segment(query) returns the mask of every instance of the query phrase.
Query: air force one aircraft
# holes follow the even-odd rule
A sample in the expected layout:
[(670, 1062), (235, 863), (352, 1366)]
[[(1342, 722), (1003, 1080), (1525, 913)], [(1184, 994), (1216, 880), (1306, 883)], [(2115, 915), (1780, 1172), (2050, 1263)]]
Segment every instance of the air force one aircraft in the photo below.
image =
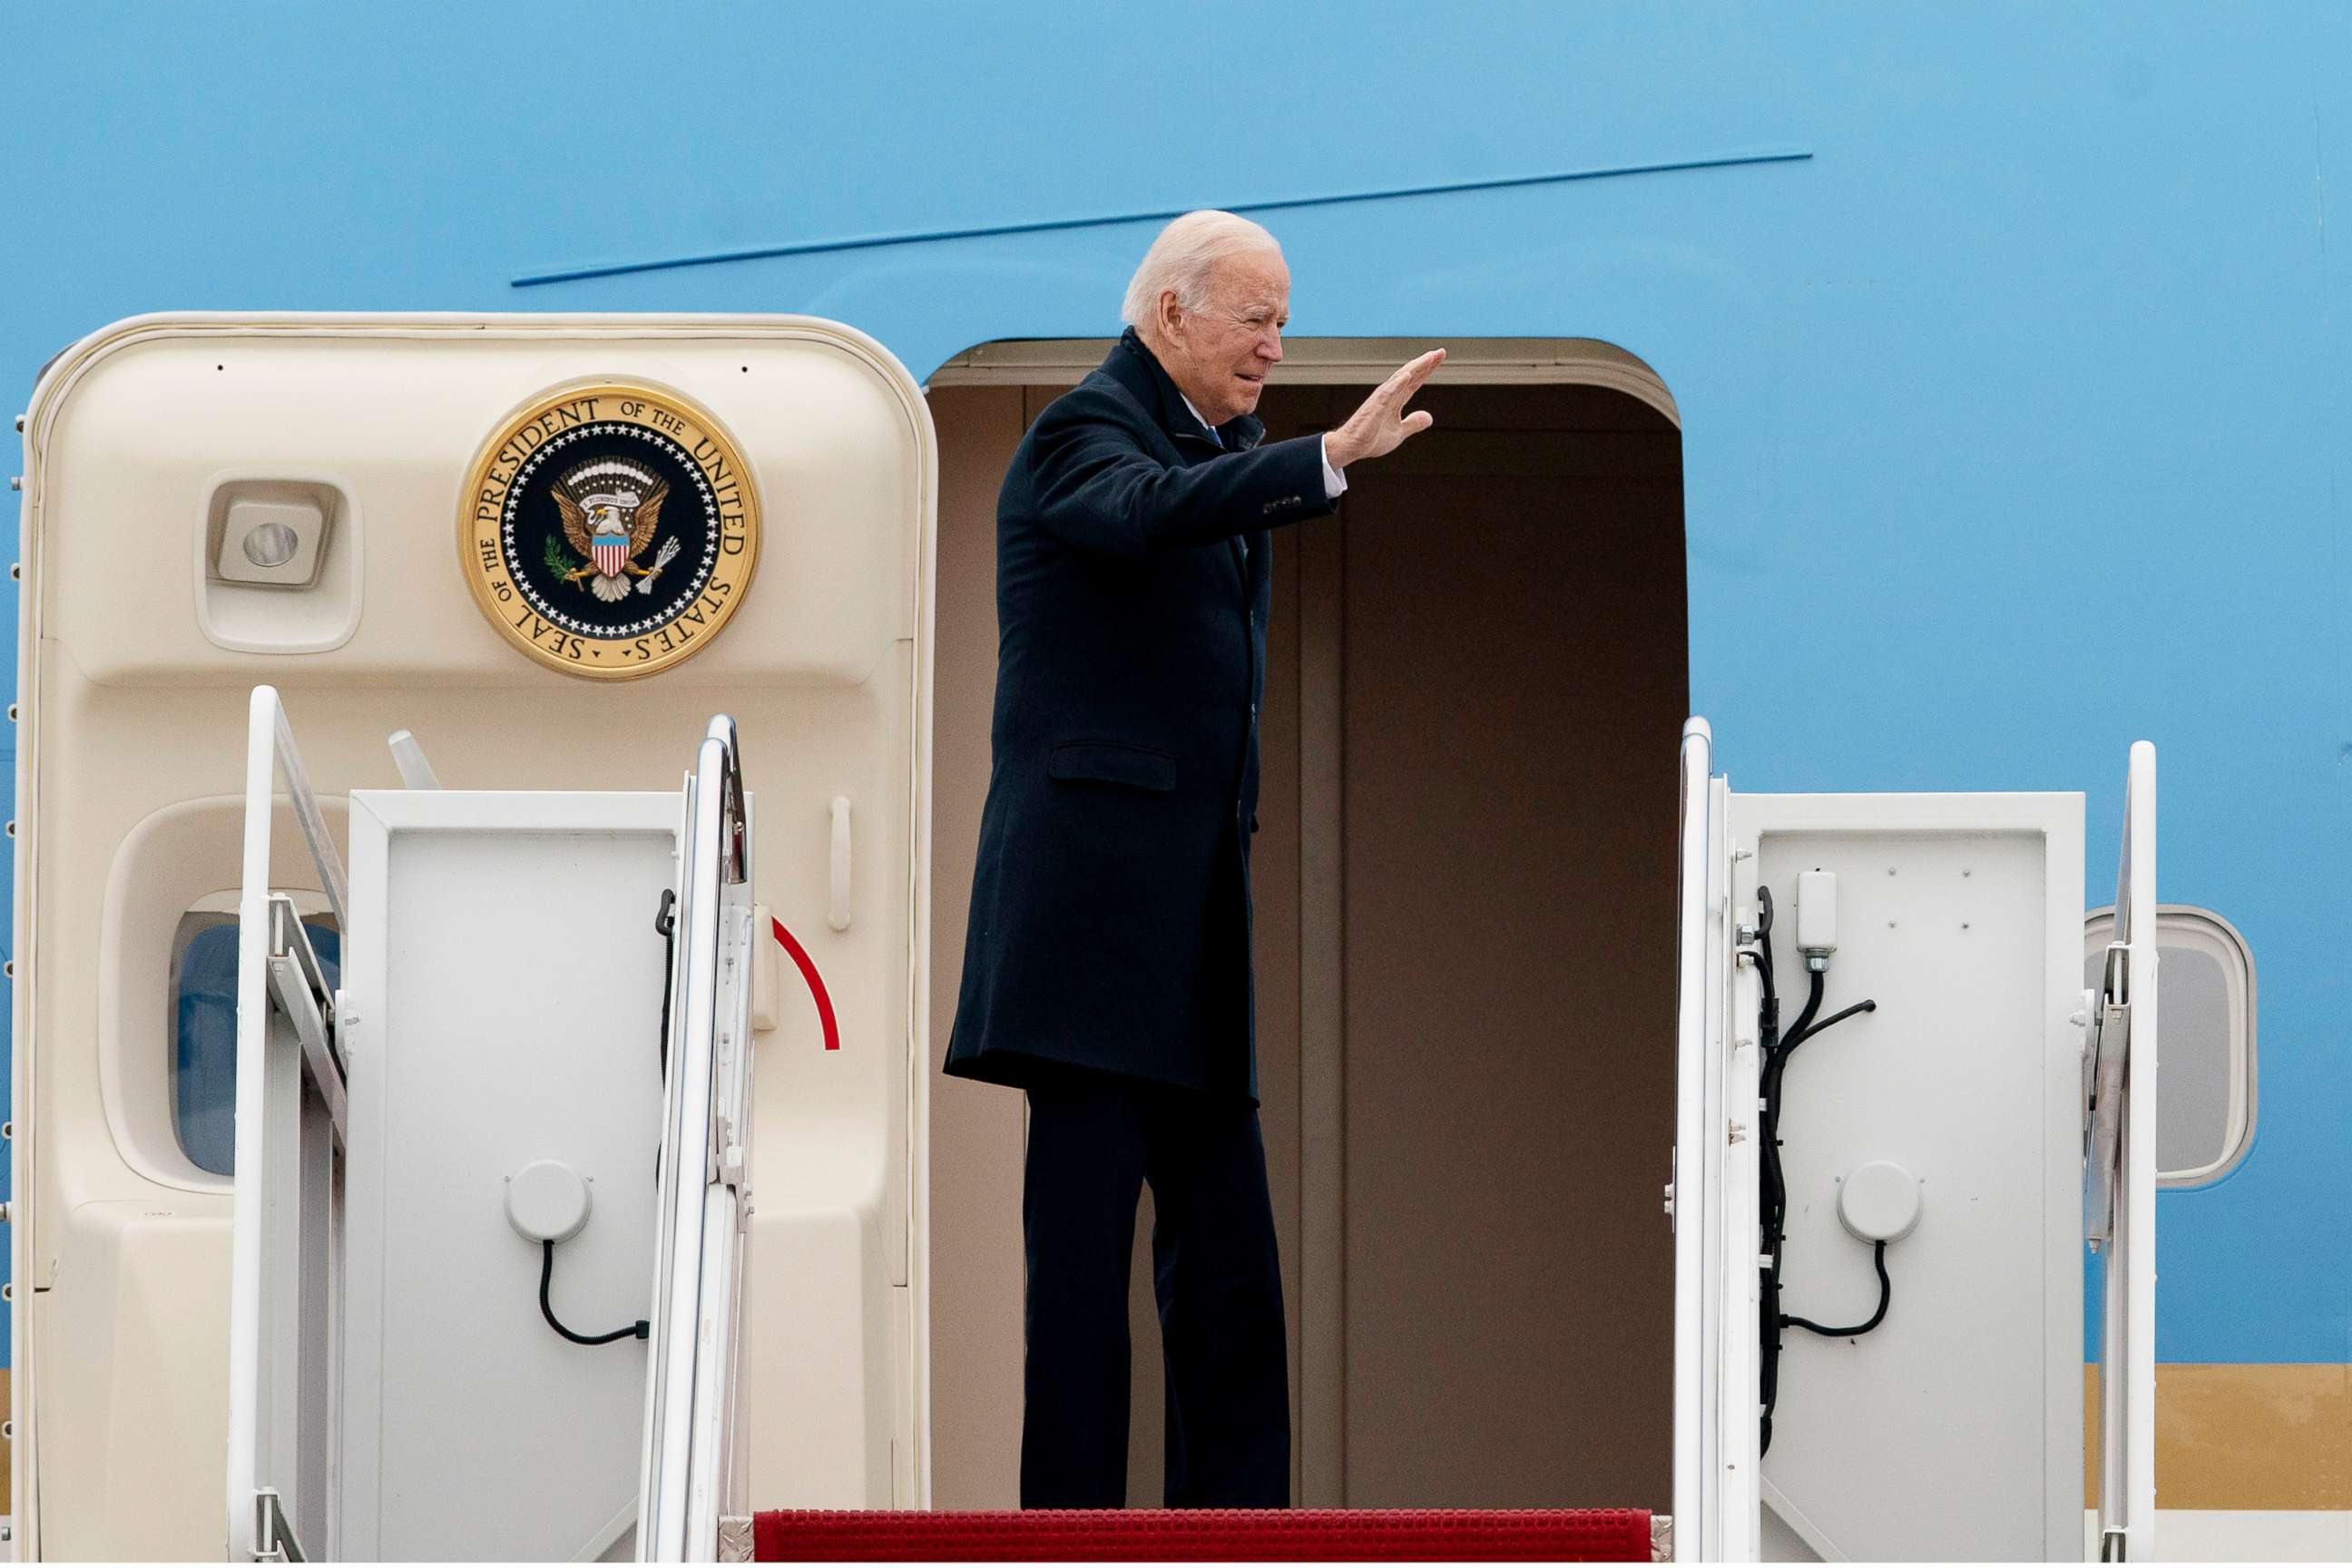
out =
[[(1259, 1075), (1292, 1337), (1294, 1501), (1310, 1509), (1637, 1510), (1658, 1552), (1686, 1560), (2320, 1558), (2352, 1556), (2352, 1107), (2351, 562), (2341, 469), (2352, 405), (2352, 262), (2328, 209), (2352, 153), (2351, 12), (2317, 5), (1590, 12), (1538, 5), (1052, 8), (564, 8), (482, 25), (459, 9), (58, 12), (8, 22), (13, 236), (0, 339), (23, 411), (13, 721), (8, 1546), (51, 1558), (669, 1558), (746, 1554), (761, 1510), (1012, 1509), (1021, 1415), (1020, 1095), (941, 1077), (990, 759), (995, 488), (1027, 423), (1108, 351), (1127, 277), (1160, 223), (1195, 206), (1244, 211), (1285, 245), (1295, 317), (1261, 411), (1275, 437), (1328, 428), (1393, 365), (1442, 343), (1431, 433), (1355, 476), (1339, 516), (1276, 531), (1255, 881)], [(1157, 1504), (1163, 1434), (1148, 1262), (1138, 1258), (1130, 1500)]]

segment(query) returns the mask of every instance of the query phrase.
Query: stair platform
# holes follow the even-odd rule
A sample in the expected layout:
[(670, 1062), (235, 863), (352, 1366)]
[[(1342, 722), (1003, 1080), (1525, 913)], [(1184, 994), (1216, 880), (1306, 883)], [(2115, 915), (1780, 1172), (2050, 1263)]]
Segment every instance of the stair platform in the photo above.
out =
[(1653, 1514), (1628, 1510), (1135, 1509), (1131, 1510), (773, 1510), (753, 1516), (753, 1553), (756, 1561), (1122, 1561), (1653, 1562)]

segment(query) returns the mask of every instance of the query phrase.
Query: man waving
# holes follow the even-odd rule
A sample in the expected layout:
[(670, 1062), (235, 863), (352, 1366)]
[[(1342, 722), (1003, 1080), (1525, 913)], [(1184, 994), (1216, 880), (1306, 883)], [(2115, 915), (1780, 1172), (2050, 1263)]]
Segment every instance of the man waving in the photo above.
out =
[(1144, 257), (1125, 298), (1128, 330), (1097, 371), (1044, 411), (1018, 447), (999, 495), (999, 674), (965, 963), (946, 1072), (1024, 1088), (1031, 1102), (1024, 1202), (1026, 1352), (1020, 1492), (1023, 1507), (1119, 1507), (1125, 1500), (1130, 1369), (1126, 1289), (1139, 1188), (1153, 1187), (1155, 1283), (1167, 1369), (1167, 1506), (1285, 1507), (1290, 1469), (1285, 1332), (1276, 1240), (1256, 1106), (1249, 870), (1271, 581), (1268, 530), (1332, 512), (1353, 465), (1386, 453), (1433, 421), (1404, 405), (1444, 356), (1436, 349), (1399, 369), (1338, 429), (1265, 447), (1255, 411), (1287, 321), (1288, 271), (1270, 233), (1234, 214), (1195, 211), (1168, 225)]

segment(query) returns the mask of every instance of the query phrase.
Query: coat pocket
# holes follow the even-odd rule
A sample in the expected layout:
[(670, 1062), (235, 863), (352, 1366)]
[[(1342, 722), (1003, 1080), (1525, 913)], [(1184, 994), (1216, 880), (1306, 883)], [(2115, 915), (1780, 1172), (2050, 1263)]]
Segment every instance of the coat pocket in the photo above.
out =
[(1176, 758), (1164, 752), (1119, 742), (1070, 742), (1053, 746), (1046, 772), (1055, 779), (1109, 784), (1160, 793), (1173, 792), (1178, 784)]

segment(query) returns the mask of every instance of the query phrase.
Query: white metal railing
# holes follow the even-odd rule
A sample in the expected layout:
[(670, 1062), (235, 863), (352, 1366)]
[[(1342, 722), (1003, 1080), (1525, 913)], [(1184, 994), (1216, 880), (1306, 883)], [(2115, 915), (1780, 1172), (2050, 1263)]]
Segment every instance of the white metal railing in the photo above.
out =
[(1754, 971), (1737, 965), (1730, 878), (1728, 780), (1714, 772), (1710, 726), (1696, 716), (1685, 724), (1681, 752), (1678, 856), (1676, 1143), (1668, 1208), (1675, 1227), (1674, 1457), (1671, 1518), (1680, 1551), (1696, 1561), (1752, 1561), (1757, 1557), (1760, 1497), (1756, 1256), (1760, 1246), (1759, 1167), (1752, 1129), (1759, 1066), (1750, 1025), (1760, 998)]
[(749, 1215), (748, 1144), (751, 1085), (749, 1013), (752, 927), (750, 805), (743, 790), (738, 736), (731, 718), (713, 718), (686, 789), (671, 1018), (668, 1024), (657, 1258), (638, 1519), (637, 1558), (645, 1562), (714, 1561), (719, 1553), (721, 1519), (744, 1513), (746, 1455), (734, 1441), (744, 1230)]
[(247, 813), (244, 846), (244, 893), (249, 899), (256, 888), (267, 888), (269, 872), (273, 769), (282, 769), (296, 821), (320, 877), (322, 889), (340, 928), (347, 919), (348, 879), (340, 854), (335, 847), (303, 766), (283, 704), (274, 687), (256, 687), (250, 700), (247, 773)]
[(347, 913), (347, 879), (276, 689), (263, 685), (252, 692), (249, 713), (237, 973), (236, 1140), (230, 1321), (226, 1549), (231, 1561), (303, 1561), (299, 1534), (308, 1531), (313, 1552), (331, 1544), (332, 1433), (304, 1428), (301, 1369), (303, 1343), (333, 1345), (334, 1288), (331, 1260), (341, 1241), (334, 1197), (347, 1128), (345, 1072), (335, 1037), (334, 999), (292, 900), (270, 887), (276, 785), (281, 773), (290, 805), (340, 930)]
[(2155, 1213), (2158, 1054), (2156, 751), (2144, 740), (2130, 748), (2114, 931), (2092, 1017), (2089, 1078), (2093, 1097), (2086, 1137), (2087, 1230), (2092, 1246), (2101, 1251), (2104, 1291), (2100, 1382), (2102, 1434), (2098, 1554), (2101, 1561), (2152, 1560), (2158, 1555), (2155, 1470)]
[(1713, 1423), (1708, 1401), (1706, 1294), (1712, 1277), (1706, 1266), (1706, 1030), (1708, 969), (1707, 918), (1711, 734), (1705, 721), (1694, 719), (1685, 728), (1681, 748), (1678, 816), (1677, 939), (1677, 1138), (1667, 1204), (1674, 1224), (1675, 1281), (1674, 1372), (1675, 1393), (1673, 1510), (1691, 1547), (1700, 1545), (1702, 1527), (1716, 1511), (1705, 1504), (1713, 1459)]

